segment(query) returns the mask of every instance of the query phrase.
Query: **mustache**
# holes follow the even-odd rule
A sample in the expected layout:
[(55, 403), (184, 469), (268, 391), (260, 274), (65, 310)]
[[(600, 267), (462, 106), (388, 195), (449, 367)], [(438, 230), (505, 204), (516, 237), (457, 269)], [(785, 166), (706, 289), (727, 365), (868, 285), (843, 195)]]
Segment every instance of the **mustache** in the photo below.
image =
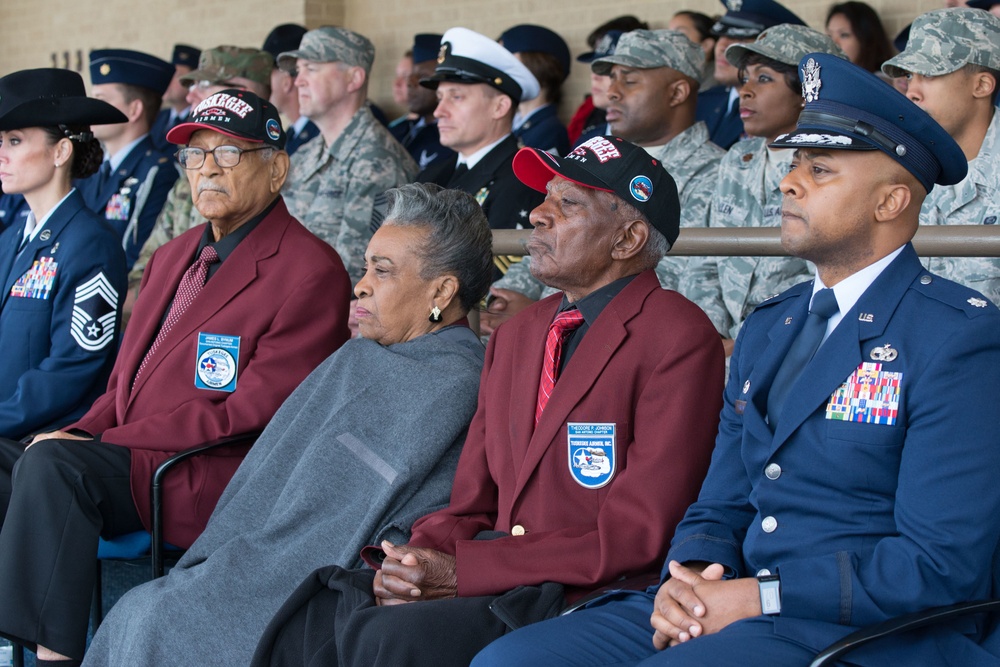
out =
[(230, 195), (231, 193), (223, 186), (219, 184), (203, 180), (199, 182), (197, 189), (197, 193), (200, 194), (205, 191), (210, 191), (219, 192), (223, 194)]

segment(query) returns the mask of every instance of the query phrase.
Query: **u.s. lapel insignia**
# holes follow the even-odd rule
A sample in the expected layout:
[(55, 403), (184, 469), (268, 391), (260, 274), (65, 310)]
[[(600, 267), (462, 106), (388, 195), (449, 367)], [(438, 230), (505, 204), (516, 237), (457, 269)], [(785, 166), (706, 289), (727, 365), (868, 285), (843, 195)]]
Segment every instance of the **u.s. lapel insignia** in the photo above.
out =
[(819, 91), (822, 85), (820, 77), (820, 66), (813, 58), (809, 58), (803, 67), (802, 91), (804, 100), (808, 103), (816, 101), (819, 97)]
[(859, 321), (867, 323), (873, 323), (873, 314), (869, 313), (859, 313)]
[(870, 356), (873, 361), (880, 362), (893, 362), (898, 356), (898, 351), (892, 347), (888, 342), (885, 345), (873, 348), (870, 353)]
[(987, 301), (983, 299), (976, 297), (970, 297), (967, 302), (971, 305), (978, 308), (985, 308), (987, 305)]
[(792, 317), (786, 317), (785, 321), (784, 322), (785, 325), (788, 325), (792, 323), (793, 319)]

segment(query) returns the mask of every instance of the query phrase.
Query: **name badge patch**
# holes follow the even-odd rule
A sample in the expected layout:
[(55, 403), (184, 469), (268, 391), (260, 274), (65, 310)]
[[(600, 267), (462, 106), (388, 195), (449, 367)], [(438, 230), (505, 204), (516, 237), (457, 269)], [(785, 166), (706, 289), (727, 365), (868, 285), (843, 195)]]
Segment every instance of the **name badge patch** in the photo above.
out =
[(903, 372), (883, 371), (881, 363), (863, 362), (852, 374), (832, 395), (825, 414), (826, 419), (895, 426), (898, 416), (898, 410)]
[(240, 340), (240, 336), (233, 336), (199, 333), (198, 338), (197, 360), (195, 384), (196, 388), (231, 392), (236, 390)]
[(593, 489), (601, 488), (610, 482), (616, 470), (616, 425), (612, 423), (567, 423), (569, 469), (575, 482), (586, 488)]
[(33, 266), (15, 282), (10, 293), (10, 297), (33, 298), (47, 300), (54, 285), (58, 264), (50, 255), (34, 261)]

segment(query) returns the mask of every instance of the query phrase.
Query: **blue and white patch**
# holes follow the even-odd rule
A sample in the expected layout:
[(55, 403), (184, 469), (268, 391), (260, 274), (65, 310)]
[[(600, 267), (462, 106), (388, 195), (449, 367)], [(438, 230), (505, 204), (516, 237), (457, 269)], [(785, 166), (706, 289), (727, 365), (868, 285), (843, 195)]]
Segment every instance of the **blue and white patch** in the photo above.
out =
[(568, 447), (568, 462), (571, 475), (578, 484), (589, 489), (601, 488), (610, 482), (616, 471), (616, 423), (567, 423)]
[(91, 353), (104, 349), (114, 339), (119, 295), (102, 271), (76, 288), (69, 332), (81, 348)]
[(198, 338), (198, 345), (195, 384), (196, 388), (229, 392), (235, 391), (237, 380), (240, 340), (240, 336), (233, 336), (199, 333)]
[(265, 128), (268, 136), (271, 140), (276, 141), (279, 139), (281, 130), (279, 123), (274, 119), (268, 119), (265, 124)]
[(651, 179), (643, 175), (640, 175), (633, 178), (630, 183), (630, 192), (635, 199), (640, 202), (647, 202), (651, 197), (653, 190), (653, 185)]

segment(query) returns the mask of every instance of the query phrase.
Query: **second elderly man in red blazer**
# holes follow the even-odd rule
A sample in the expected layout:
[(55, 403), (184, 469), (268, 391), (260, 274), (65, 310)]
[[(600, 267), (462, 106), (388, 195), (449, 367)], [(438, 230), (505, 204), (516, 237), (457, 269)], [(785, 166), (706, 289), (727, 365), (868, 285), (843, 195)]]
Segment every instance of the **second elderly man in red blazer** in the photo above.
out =
[[(149, 483), (156, 466), (174, 453), (224, 437), (261, 430), (300, 381), (349, 337), (347, 323), (350, 283), (338, 254), (290, 216), (279, 193), (288, 171), (285, 137), (275, 108), (252, 93), (227, 89), (201, 102), (191, 121), (171, 129), (167, 140), (181, 145), (176, 157), (191, 182), (195, 206), (210, 223), (193, 229), (160, 249), (149, 262), (107, 391), (78, 422), (61, 431), (37, 436), (13, 468), (13, 488), (0, 539), (0, 633), (38, 650), (38, 658), (70, 665), (83, 658), (99, 536), (112, 536), (150, 527)], [(242, 459), (245, 448), (193, 459), (166, 479), (165, 539), (188, 547), (202, 530), (218, 498)]]
[(653, 269), (678, 235), (679, 208), (676, 184), (661, 164), (640, 148), (621, 139), (597, 137), (560, 159), (534, 149), (521, 149), (512, 165), (519, 180), (547, 195), (529, 217), (534, 229), (526, 248), (532, 255), (532, 272), (545, 283), (564, 291), (528, 308), (495, 330), (487, 351), (478, 404), (460, 460), (449, 507), (417, 520), (408, 546), (381, 545), (379, 572), (320, 569), (294, 593), (265, 632), (253, 664), (422, 665), (466, 665), (481, 647), (513, 628), (550, 616), (582, 594), (630, 576), (658, 572), (673, 530), (695, 498), (708, 466), (717, 429), (724, 379), (724, 360), (720, 338), (702, 312), (678, 293), (661, 289)]

